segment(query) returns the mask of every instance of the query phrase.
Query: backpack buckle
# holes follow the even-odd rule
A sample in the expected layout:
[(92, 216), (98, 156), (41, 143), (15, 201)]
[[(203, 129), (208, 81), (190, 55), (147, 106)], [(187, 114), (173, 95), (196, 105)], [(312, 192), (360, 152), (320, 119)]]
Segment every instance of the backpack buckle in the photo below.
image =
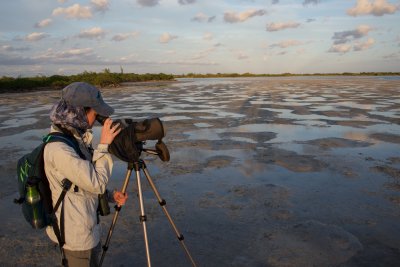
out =
[(72, 183), (73, 182), (69, 181), (66, 177), (64, 180), (63, 178), (62, 185), (62, 186), (65, 191), (69, 191), (70, 187), (71, 189)]

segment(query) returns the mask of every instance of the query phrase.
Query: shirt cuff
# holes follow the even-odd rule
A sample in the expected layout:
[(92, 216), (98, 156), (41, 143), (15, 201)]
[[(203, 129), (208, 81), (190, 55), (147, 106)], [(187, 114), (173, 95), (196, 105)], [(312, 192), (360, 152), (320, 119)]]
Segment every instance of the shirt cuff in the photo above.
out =
[(108, 149), (109, 145), (107, 144), (98, 144), (97, 149), (99, 152), (104, 153), (108, 153)]

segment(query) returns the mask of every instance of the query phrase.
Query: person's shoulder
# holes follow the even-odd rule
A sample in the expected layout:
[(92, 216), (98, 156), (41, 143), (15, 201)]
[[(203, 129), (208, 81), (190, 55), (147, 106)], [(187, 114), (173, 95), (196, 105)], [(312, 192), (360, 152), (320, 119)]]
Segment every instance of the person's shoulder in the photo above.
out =
[(61, 141), (51, 141), (53, 142), (48, 142), (45, 147), (44, 156), (56, 156), (62, 154), (66, 155), (67, 154), (72, 154), (70, 153), (76, 154), (75, 149), (70, 145), (65, 142)]

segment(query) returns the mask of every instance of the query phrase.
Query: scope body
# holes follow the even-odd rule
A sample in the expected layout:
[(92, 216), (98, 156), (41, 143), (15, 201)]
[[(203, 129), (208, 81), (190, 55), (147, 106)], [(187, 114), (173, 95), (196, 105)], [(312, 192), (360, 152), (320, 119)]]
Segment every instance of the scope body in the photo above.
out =
[[(165, 130), (160, 118), (152, 118), (137, 122), (136, 122), (131, 119), (118, 119), (112, 122), (114, 126), (118, 122), (123, 130), (115, 137), (113, 141), (109, 146), (109, 152), (125, 162), (134, 162), (138, 161), (142, 151), (150, 152), (151, 151), (159, 156), (162, 161), (169, 161), (170, 155), (167, 146), (161, 141), (165, 136)], [(144, 143), (149, 140), (156, 140), (158, 141), (155, 146), (155, 150), (143, 149)], [(108, 117), (97, 115), (96, 119), (102, 126)]]

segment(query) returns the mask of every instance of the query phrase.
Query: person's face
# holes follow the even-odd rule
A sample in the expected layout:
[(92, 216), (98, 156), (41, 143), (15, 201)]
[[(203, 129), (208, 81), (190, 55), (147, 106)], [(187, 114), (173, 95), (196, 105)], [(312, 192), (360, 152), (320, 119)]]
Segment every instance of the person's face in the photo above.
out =
[(91, 129), (93, 126), (96, 120), (96, 115), (97, 115), (96, 111), (92, 108), (90, 108), (86, 113), (89, 125), (89, 129)]

